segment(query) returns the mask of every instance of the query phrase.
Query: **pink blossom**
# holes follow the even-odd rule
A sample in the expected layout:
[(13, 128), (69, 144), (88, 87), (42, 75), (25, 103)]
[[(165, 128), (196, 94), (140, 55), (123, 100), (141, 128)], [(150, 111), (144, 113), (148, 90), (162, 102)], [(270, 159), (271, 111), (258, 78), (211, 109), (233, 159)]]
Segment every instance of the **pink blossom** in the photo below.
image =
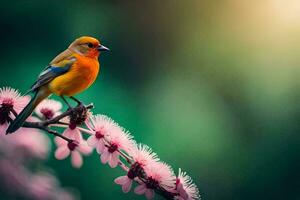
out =
[(50, 199), (51, 196), (53, 196), (53, 192), (55, 191), (58, 184), (58, 183), (55, 177), (49, 174), (45, 174), (40, 174), (32, 175), (30, 178), (30, 180), (27, 185), (29, 194), (33, 199)]
[[(63, 135), (68, 138), (74, 140), (78, 143), (79, 143), (84, 140), (80, 131), (78, 128), (73, 129), (67, 128), (66, 128), (62, 135)], [(63, 145), (64, 145), (66, 141), (61, 138), (57, 137), (55, 137), (55, 142), (58, 146)]]
[(103, 164), (108, 163), (110, 167), (114, 168), (118, 165), (119, 159), (119, 150), (129, 151), (133, 146), (132, 136), (111, 119), (109, 117), (102, 115), (91, 116), (87, 123), (87, 127), (96, 133), (90, 136), (88, 140), (88, 144), (93, 147), (96, 147), (98, 153), (101, 154), (100, 159)]
[(146, 145), (142, 144), (138, 144), (140, 145), (134, 145), (134, 147), (133, 148), (129, 150), (129, 154), (133, 159), (135, 162), (139, 164), (143, 167), (150, 164), (154, 162), (158, 162), (159, 160), (159, 159), (156, 153), (152, 151), (152, 149)]
[(142, 183), (138, 186), (136, 187), (134, 191), (135, 193), (140, 195), (145, 194), (146, 198), (151, 200), (154, 196), (154, 189), (158, 187), (158, 186), (168, 191), (172, 191), (175, 186), (175, 182), (176, 178), (173, 171), (170, 166), (165, 163), (161, 162), (153, 162), (145, 167), (145, 171), (147, 176), (147, 181), (146, 183)]
[(101, 161), (103, 164), (108, 163), (110, 167), (114, 168), (118, 165), (119, 159), (118, 147), (118, 146), (114, 144), (109, 147), (110, 148), (105, 148), (103, 152), (100, 157)]
[[(50, 148), (50, 139), (38, 129), (30, 128), (20, 128), (13, 134), (8, 135), (0, 134), (1, 137), (0, 142), (0, 151), (9, 152), (10, 155), (14, 157), (15, 160), (19, 159), (24, 160), (28, 160), (29, 157), (32, 157), (41, 159), (45, 159), (47, 156), (49, 152)], [(36, 122), (38, 119), (34, 117), (30, 116), (27, 121), (34, 122)]]
[(154, 197), (154, 190), (152, 188), (148, 188), (147, 185), (143, 183), (144, 184), (139, 185), (135, 188), (134, 192), (139, 195), (145, 194), (146, 198), (149, 199), (153, 199)]
[(30, 99), (30, 97), (28, 96), (21, 96), (18, 90), (8, 87), (3, 87), (5, 88), (0, 88), (0, 103), (3, 107), (3, 104), (7, 104), (13, 106), (13, 109), (18, 113), (26, 106)]
[(14, 110), (18, 113), (24, 108), (29, 101), (30, 100), (29, 96), (21, 96), (19, 92), (16, 90), (12, 88), (8, 87), (3, 87), (5, 88), (0, 88), (0, 134), (4, 134), (5, 133), (8, 126), (9, 121), (14, 118), (14, 116), (11, 112)]
[(119, 159), (119, 151), (122, 150), (126, 151), (126, 152), (133, 147), (133, 145), (132, 136), (128, 133), (130, 132), (126, 132), (122, 129), (120, 128), (115, 130), (111, 133), (107, 139), (108, 144), (107, 147), (105, 147), (101, 155), (101, 162), (104, 164), (108, 162), (108, 163), (110, 166), (110, 167), (114, 168), (118, 165)]
[(45, 99), (35, 108), (35, 112), (40, 118), (49, 119), (50, 119), (62, 113), (60, 111), (62, 108), (62, 104), (58, 101), (51, 99)]
[(22, 128), (18, 130), (17, 130), (16, 134), (7, 135), (6, 138), (8, 143), (15, 148), (21, 149), (23, 151), (19, 151), (17, 152), (22, 152), (27, 151), (26, 152), (30, 153), (30, 155), (40, 158), (46, 158), (50, 149), (50, 142), (48, 137), (40, 132), (38, 129), (26, 128)]
[(130, 190), (132, 185), (133, 179), (129, 178), (126, 174), (126, 176), (121, 176), (115, 179), (114, 182), (117, 184), (122, 186), (122, 190), (124, 193), (128, 193)]
[(64, 159), (70, 155), (71, 155), (71, 162), (73, 167), (79, 168), (81, 167), (83, 163), (82, 154), (84, 155), (88, 155), (92, 152), (92, 148), (88, 146), (86, 141), (85, 140), (84, 141), (80, 132), (77, 128), (72, 130), (68, 128), (68, 130), (67, 128), (63, 134), (63, 135), (68, 138), (74, 140), (73, 142), (69, 143), (61, 138), (57, 137), (55, 138), (55, 142), (57, 146), (57, 148), (55, 152), (55, 157), (59, 160), (60, 160)]
[(27, 172), (26, 168), (22, 165), (13, 163), (11, 160), (7, 159), (0, 159), (0, 174), (1, 178), (0, 181), (1, 185), (5, 187), (5, 189), (10, 191), (13, 193), (22, 193), (24, 192), (23, 187), (27, 182)]
[(179, 194), (175, 199), (182, 200), (193, 200), (200, 199), (199, 191), (197, 187), (193, 182), (190, 176), (187, 175), (186, 172), (181, 171), (180, 167), (179, 169), (178, 176), (176, 180), (176, 189)]
[(152, 151), (151, 148), (146, 145), (138, 144), (140, 145), (134, 145), (132, 149), (129, 150), (129, 154), (132, 158), (134, 162), (131, 166), (126, 176), (121, 176), (115, 179), (115, 183), (122, 186), (122, 189), (124, 193), (126, 193), (130, 191), (134, 178), (142, 175), (143, 168), (148, 165), (159, 161), (157, 154)]
[(30, 181), (26, 184), (28, 188), (28, 196), (30, 196), (30, 199), (41, 200), (73, 200), (74, 198), (71, 193), (59, 187), (59, 183), (57, 179), (53, 175), (45, 173), (41, 173), (43, 174), (32, 174), (32, 175), (28, 177)]
[(110, 118), (104, 115), (97, 115), (95, 116), (91, 116), (86, 124), (87, 124), (88, 128), (94, 132), (94, 134), (89, 137), (87, 141), (89, 146), (96, 148), (96, 149), (99, 154), (103, 152), (105, 147), (104, 138), (109, 136), (112, 132), (117, 131), (119, 128), (119, 126)]

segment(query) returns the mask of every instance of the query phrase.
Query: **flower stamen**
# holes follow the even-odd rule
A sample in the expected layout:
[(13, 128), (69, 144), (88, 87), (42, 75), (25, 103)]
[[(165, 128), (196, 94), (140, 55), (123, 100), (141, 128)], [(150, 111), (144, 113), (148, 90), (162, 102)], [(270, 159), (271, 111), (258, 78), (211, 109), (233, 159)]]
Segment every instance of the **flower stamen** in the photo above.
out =
[(118, 148), (118, 145), (114, 144), (112, 144), (108, 147), (108, 151), (111, 153), (115, 152)]
[(79, 145), (74, 142), (69, 142), (68, 145), (69, 150), (71, 151), (75, 150), (75, 148)]
[(0, 124), (2, 125), (6, 123), (6, 122), (8, 123), (11, 119), (9, 115), (10, 115), (10, 113), (13, 109), (13, 100), (11, 99), (4, 99), (2, 105), (1, 103), (0, 112)]
[(151, 177), (148, 177), (148, 181), (146, 182), (146, 186), (148, 189), (152, 189), (157, 188), (159, 184), (158, 181), (157, 181)]
[(95, 137), (98, 139), (100, 139), (104, 137), (104, 136), (100, 131), (96, 131)]
[(54, 114), (54, 113), (51, 109), (47, 108), (42, 108), (40, 112), (42, 113), (45, 118), (45, 119), (49, 119), (53, 118)]

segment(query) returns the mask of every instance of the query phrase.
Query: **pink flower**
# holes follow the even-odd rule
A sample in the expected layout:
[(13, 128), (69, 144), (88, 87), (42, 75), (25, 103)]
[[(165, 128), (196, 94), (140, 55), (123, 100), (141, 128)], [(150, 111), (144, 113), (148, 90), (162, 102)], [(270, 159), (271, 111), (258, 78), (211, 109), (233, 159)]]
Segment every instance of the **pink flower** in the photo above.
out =
[(30, 177), (30, 181), (27, 186), (29, 190), (29, 195), (34, 199), (52, 199), (53, 193), (55, 191), (58, 184), (58, 182), (55, 177), (49, 174), (34, 174)]
[(30, 199), (41, 200), (73, 200), (74, 198), (71, 193), (70, 193), (62, 188), (59, 187), (59, 183), (57, 179), (53, 175), (45, 173), (40, 173), (38, 174), (31, 174), (28, 178), (30, 181), (26, 185), (28, 189), (28, 195)]
[(8, 199), (21, 199), (44, 200), (70, 200), (74, 199), (72, 195), (67, 191), (60, 187), (57, 179), (52, 175), (45, 172), (36, 172), (33, 169), (29, 170), (23, 163), (15, 162), (14, 158), (4, 159), (1, 156), (0, 161), (0, 165), (1, 187), (4, 191), (4, 197), (6, 192), (9, 194)]
[(143, 167), (150, 164), (154, 162), (154, 163), (159, 161), (159, 159), (156, 153), (152, 151), (152, 149), (146, 145), (142, 144), (138, 144), (140, 145), (134, 145), (134, 148), (133, 148), (129, 150), (129, 154), (133, 159), (135, 162), (139, 164)]
[(77, 129), (70, 130), (72, 129), (67, 128), (63, 134), (63, 135), (68, 138), (74, 140), (74, 141), (70, 143), (58, 137), (55, 138), (55, 142), (58, 148), (56, 149), (55, 153), (55, 157), (59, 160), (65, 159), (67, 157), (71, 154), (71, 162), (73, 167), (79, 168), (82, 166), (83, 162), (82, 155), (80, 154), (86, 155), (91, 154), (92, 150), (87, 144), (85, 140), (83, 140), (82, 136), (79, 130)]
[(107, 139), (108, 144), (107, 145), (104, 149), (101, 155), (101, 162), (104, 164), (108, 162), (108, 163), (110, 166), (110, 167), (114, 168), (118, 165), (119, 159), (119, 151), (122, 150), (126, 151), (126, 152), (133, 147), (133, 145), (132, 136), (128, 133), (130, 132), (124, 132), (124, 130), (120, 128), (118, 129), (117, 129), (112, 132), (111, 133)]
[(148, 188), (146, 184), (142, 184), (138, 186), (137, 186), (134, 191), (136, 194), (140, 195), (145, 194), (146, 198), (149, 200), (149, 199), (153, 199), (154, 197), (154, 190), (152, 188)]
[(173, 171), (170, 166), (165, 163), (161, 162), (155, 162), (148, 165), (145, 167), (145, 171), (147, 176), (147, 182), (143, 183), (136, 187), (134, 191), (135, 193), (140, 195), (145, 194), (146, 198), (151, 200), (154, 196), (154, 189), (158, 187), (164, 188), (165, 190), (170, 191), (175, 188), (175, 182), (176, 178), (174, 175)]
[(178, 176), (176, 180), (176, 189), (179, 194), (175, 199), (182, 200), (193, 200), (200, 199), (199, 191), (197, 187), (193, 182), (190, 176), (187, 175), (186, 172), (182, 172), (180, 168), (179, 169)]
[(133, 158), (134, 164), (132, 164), (126, 176), (121, 176), (115, 179), (115, 183), (122, 186), (122, 191), (125, 193), (129, 192), (131, 188), (132, 184), (133, 181), (135, 177), (142, 176), (143, 168), (148, 165), (159, 161), (157, 154), (152, 151), (151, 148), (146, 145), (138, 144), (140, 145), (134, 145), (134, 147), (133, 148), (129, 150), (129, 155)]
[(126, 176), (121, 176), (115, 179), (114, 182), (117, 184), (122, 186), (122, 190), (124, 193), (128, 193), (130, 190), (132, 185), (133, 179), (129, 178), (126, 174)]
[(9, 142), (11, 146), (20, 150), (22, 151), (18, 151), (16, 152), (23, 153), (27, 152), (32, 156), (34, 156), (38, 158), (46, 158), (50, 149), (50, 143), (49, 138), (45, 135), (38, 131), (38, 129), (24, 128), (20, 128), (22, 129), (17, 130), (16, 134), (6, 135), (7, 141), (5, 142)]
[(35, 112), (40, 118), (49, 119), (50, 119), (62, 113), (60, 111), (62, 108), (62, 104), (58, 101), (51, 99), (45, 99), (35, 108)]
[[(80, 131), (78, 128), (73, 129), (67, 128), (66, 128), (62, 134), (63, 135), (66, 137), (75, 141), (78, 143), (82, 141), (84, 141), (84, 140)], [(58, 146), (64, 145), (66, 141), (64, 139), (57, 137), (55, 137), (55, 142), (57, 145)]]
[[(2, 135), (2, 137), (0, 141), (1, 148), (0, 149), (11, 152), (14, 155), (15, 159), (19, 159), (28, 160), (28, 156), (29, 156), (41, 159), (45, 159), (48, 155), (50, 148), (50, 139), (38, 129), (32, 128), (19, 128), (15, 133), (15, 134), (6, 135)], [(39, 119), (35, 117), (31, 116), (26, 120), (29, 122), (39, 122)]]
[(100, 154), (104, 151), (105, 145), (104, 141), (104, 137), (108, 137), (110, 134), (111, 133), (118, 130), (119, 128), (119, 126), (110, 118), (104, 115), (98, 115), (94, 116), (91, 116), (86, 124), (87, 124), (88, 128), (94, 132), (96, 133), (92, 135), (88, 138), (87, 142), (89, 146), (96, 148), (97, 152)]
[(18, 163), (18, 164), (12, 162), (12, 158), (11, 160), (7, 159), (0, 159), (0, 165), (1, 187), (13, 193), (19, 193), (23, 192), (22, 189), (27, 182), (28, 181), (27, 176), (27, 171), (24, 165)]
[(29, 101), (30, 100), (29, 96), (20, 96), (20, 93), (16, 90), (9, 87), (3, 87), (5, 88), (0, 88), (0, 134), (4, 134), (5, 133), (8, 126), (9, 121), (14, 118), (14, 116), (11, 112), (14, 110), (18, 113), (24, 108)]
[(95, 134), (89, 137), (88, 142), (89, 146), (96, 147), (98, 153), (101, 154), (100, 159), (103, 164), (108, 163), (110, 167), (114, 168), (118, 165), (119, 159), (119, 151), (122, 150), (127, 151), (133, 147), (132, 136), (127, 132), (111, 119), (109, 117), (102, 115), (91, 116), (87, 123), (86, 123), (90, 130), (95, 131)]

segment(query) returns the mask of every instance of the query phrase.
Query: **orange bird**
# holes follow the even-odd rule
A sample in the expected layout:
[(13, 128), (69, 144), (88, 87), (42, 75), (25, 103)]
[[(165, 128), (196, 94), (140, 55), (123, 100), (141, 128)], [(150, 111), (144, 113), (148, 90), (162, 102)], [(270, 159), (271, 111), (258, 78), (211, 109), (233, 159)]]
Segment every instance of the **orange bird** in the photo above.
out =
[(64, 96), (67, 96), (74, 100), (80, 104), (81, 102), (75, 98), (73, 96), (87, 89), (95, 80), (98, 74), (100, 66), (98, 59), (100, 52), (109, 50), (106, 46), (101, 45), (99, 41), (92, 37), (84, 36), (77, 39), (73, 42), (70, 45), (66, 50), (61, 53), (50, 62), (49, 66), (42, 71), (37, 80), (28, 91), (34, 93), (33, 97), (26, 107), (21, 112), (14, 121), (12, 121), (6, 132), (7, 134), (14, 132), (23, 125), (25, 121), (39, 103), (53, 93), (59, 96), (69, 105)]

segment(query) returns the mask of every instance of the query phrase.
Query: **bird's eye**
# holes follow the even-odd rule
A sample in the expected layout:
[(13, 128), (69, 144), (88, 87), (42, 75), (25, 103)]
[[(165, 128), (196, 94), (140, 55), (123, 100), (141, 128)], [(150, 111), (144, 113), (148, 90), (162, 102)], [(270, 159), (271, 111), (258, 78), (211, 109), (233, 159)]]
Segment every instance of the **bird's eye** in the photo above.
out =
[(94, 46), (92, 43), (88, 43), (88, 47), (91, 48), (95, 47)]

